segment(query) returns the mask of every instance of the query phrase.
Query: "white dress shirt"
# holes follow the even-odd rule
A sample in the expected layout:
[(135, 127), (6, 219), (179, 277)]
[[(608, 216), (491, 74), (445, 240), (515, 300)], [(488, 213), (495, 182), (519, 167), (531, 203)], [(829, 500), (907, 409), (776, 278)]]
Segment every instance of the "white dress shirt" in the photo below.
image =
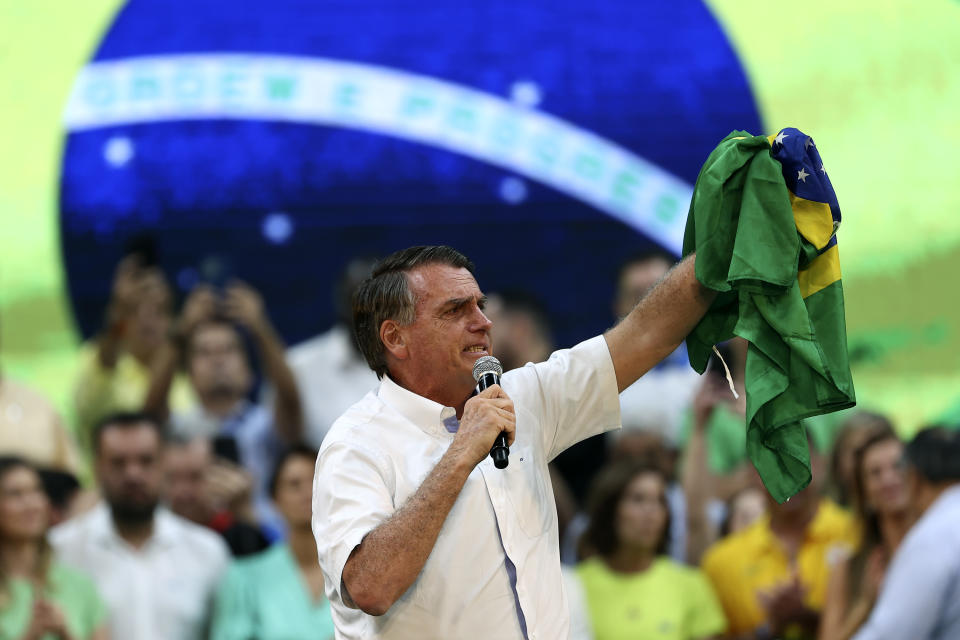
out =
[(854, 640), (957, 640), (960, 636), (960, 485), (955, 485), (942, 493), (910, 530), (893, 557), (879, 597), (867, 622), (854, 637)]
[(52, 529), (49, 537), (59, 559), (65, 564), (84, 572), (92, 578), (107, 606), (110, 637), (119, 640), (192, 640), (204, 637), (213, 596), (221, 575), (229, 562), (229, 551), (219, 535), (192, 523), (162, 508), (156, 510), (153, 535), (141, 549), (133, 548), (117, 535), (108, 507), (102, 503), (90, 512)]
[(417, 395), (384, 378), (377, 393), (371, 392), (336, 421), (324, 441), (318, 457), (314, 486), (313, 528), (339, 639), (480, 640), (516, 640), (525, 636), (531, 640), (561, 640), (569, 637), (569, 616), (560, 565), (557, 515), (546, 463), (568, 447), (589, 436), (620, 427), (617, 382), (605, 338), (598, 336), (571, 349), (558, 351), (546, 362), (513, 370), (503, 375), (502, 386), (514, 402), (517, 427), (507, 469), (497, 470), (488, 456), (472, 471), (447, 518), (420, 576), (386, 614), (375, 618), (345, 604), (341, 590), (341, 574), (348, 557), (364, 536), (398, 510), (418, 488), (455, 438), (449, 429), (457, 424), (454, 410)]
[(318, 449), (325, 435), (337, 418), (370, 391), (376, 389), (379, 384), (378, 378), (352, 344), (348, 328), (338, 325), (322, 334), (288, 349), (286, 359), (294, 375), (303, 405), (306, 430), (305, 440)]

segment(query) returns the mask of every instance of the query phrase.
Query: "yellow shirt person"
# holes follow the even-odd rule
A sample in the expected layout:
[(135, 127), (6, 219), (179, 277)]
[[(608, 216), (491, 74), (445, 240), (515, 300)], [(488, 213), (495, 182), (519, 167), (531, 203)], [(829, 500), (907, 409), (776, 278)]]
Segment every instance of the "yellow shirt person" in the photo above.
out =
[(711, 586), (701, 571), (679, 564), (661, 555), (646, 572), (630, 575), (613, 572), (601, 559), (596, 557), (583, 562), (576, 570), (582, 585), (596, 640), (626, 640), (636, 638), (655, 638), (659, 640), (693, 640), (713, 636), (722, 632), (725, 626), (723, 613)]
[(726, 614), (729, 634), (740, 634), (753, 631), (768, 622), (761, 600), (763, 594), (789, 582), (796, 576), (805, 592), (804, 603), (809, 609), (819, 612), (823, 606), (831, 566), (852, 549), (857, 540), (857, 529), (851, 516), (829, 500), (821, 500), (815, 515), (806, 528), (803, 540), (796, 553), (795, 563), (791, 561), (783, 546), (771, 530), (769, 516), (765, 516), (743, 530), (714, 544), (704, 556), (703, 568), (712, 583)]

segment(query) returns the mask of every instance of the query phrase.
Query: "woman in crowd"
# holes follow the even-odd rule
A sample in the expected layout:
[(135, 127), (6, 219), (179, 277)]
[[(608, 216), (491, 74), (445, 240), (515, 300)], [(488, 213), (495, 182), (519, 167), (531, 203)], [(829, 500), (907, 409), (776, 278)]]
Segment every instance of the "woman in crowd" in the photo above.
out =
[(584, 548), (593, 549), (597, 554), (579, 565), (577, 573), (583, 588), (595, 640), (657, 637), (663, 639), (689, 640), (716, 637), (724, 631), (726, 624), (720, 605), (708, 582), (700, 571), (675, 562), (667, 556), (667, 548), (670, 514), (666, 497), (666, 481), (660, 469), (640, 463), (627, 461), (610, 466), (597, 477), (590, 504), (590, 522), (582, 540)]
[(0, 456), (0, 637), (22, 640), (106, 640), (107, 634), (105, 622), (106, 610), (91, 580), (79, 573), (60, 565), (53, 556), (45, 537), (50, 517), (50, 509), (40, 476), (30, 464), (20, 458)]
[(278, 460), (269, 485), (271, 495), (288, 528), (288, 539), (263, 552), (235, 561), (223, 580), (218, 594), (211, 636), (212, 640), (278, 640), (292, 638), (314, 638), (322, 640), (333, 637), (334, 629), (329, 603), (324, 594), (324, 584), (311, 527), (312, 485), (316, 451), (300, 446), (288, 449)]
[(827, 493), (838, 505), (848, 508), (855, 507), (852, 503), (855, 487), (854, 454), (872, 434), (879, 430), (894, 431), (891, 422), (883, 415), (867, 411), (858, 410), (842, 422), (833, 441), (833, 450), (830, 462), (830, 479)]
[(902, 462), (903, 446), (888, 424), (878, 423), (871, 427), (869, 434), (854, 454), (852, 502), (857, 514), (862, 533), (861, 544), (850, 556), (836, 565), (831, 574), (819, 635), (820, 640), (848, 640), (867, 619), (873, 607), (886, 568), (894, 552), (911, 525), (908, 494)]

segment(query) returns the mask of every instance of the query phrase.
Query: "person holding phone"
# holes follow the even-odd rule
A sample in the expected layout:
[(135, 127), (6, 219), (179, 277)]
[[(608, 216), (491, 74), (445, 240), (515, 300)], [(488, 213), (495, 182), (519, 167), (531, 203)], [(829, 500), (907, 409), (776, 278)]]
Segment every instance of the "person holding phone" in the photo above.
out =
[[(145, 410), (161, 415), (169, 415), (171, 430), (179, 438), (226, 436), (235, 443), (237, 461), (254, 477), (253, 502), (258, 520), (269, 540), (281, 537), (287, 526), (270, 501), (267, 485), (275, 457), (287, 446), (299, 442), (303, 436), (303, 415), (301, 401), (293, 375), (285, 359), (284, 347), (268, 316), (261, 295), (246, 283), (233, 280), (221, 291), (207, 284), (197, 286), (187, 298), (165, 361), (154, 370)], [(190, 410), (169, 412), (168, 396), (177, 366), (182, 361), (198, 403)], [(262, 366), (264, 376), (276, 392), (272, 408), (249, 400), (255, 380), (243, 335), (249, 336)], [(230, 447), (229, 440), (219, 440), (219, 447)]]
[[(153, 371), (170, 357), (168, 339), (174, 320), (172, 290), (158, 263), (156, 246), (148, 237), (141, 237), (131, 242), (116, 269), (102, 329), (99, 334), (82, 348), (78, 373), (74, 388), (74, 400), (80, 444), (89, 451), (92, 430), (99, 420), (116, 411), (140, 411), (146, 402)], [(166, 402), (176, 410), (187, 409), (194, 401), (187, 379), (182, 373), (172, 372)]]

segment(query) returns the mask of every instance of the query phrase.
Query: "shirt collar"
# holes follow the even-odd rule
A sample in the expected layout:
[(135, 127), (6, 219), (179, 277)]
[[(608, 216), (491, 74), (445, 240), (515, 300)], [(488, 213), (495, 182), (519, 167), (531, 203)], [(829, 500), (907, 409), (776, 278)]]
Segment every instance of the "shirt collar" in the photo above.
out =
[(454, 407), (447, 407), (415, 393), (398, 385), (386, 374), (382, 380), (377, 396), (386, 404), (398, 412), (402, 416), (428, 434), (443, 437), (453, 436), (446, 426), (456, 424), (456, 413)]

